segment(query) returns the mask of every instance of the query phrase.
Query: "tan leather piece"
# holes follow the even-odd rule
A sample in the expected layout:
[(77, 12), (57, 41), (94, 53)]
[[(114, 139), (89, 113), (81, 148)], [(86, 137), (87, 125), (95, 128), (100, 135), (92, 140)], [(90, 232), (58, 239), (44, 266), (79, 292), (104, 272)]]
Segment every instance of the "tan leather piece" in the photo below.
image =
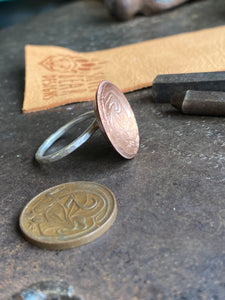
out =
[(57, 106), (74, 102), (93, 100), (99, 83), (103, 80), (107, 80), (112, 82), (124, 92), (132, 91), (146, 87), (151, 86), (154, 78), (159, 74), (219, 71), (225, 70), (225, 26), (219, 27), (152, 40), (139, 43), (106, 50), (84, 53), (80, 53), (64, 48), (52, 46), (45, 46), (27, 45), (25, 49), (26, 67), (26, 74), (25, 95), (23, 108), (23, 112), (28, 112), (52, 108)]

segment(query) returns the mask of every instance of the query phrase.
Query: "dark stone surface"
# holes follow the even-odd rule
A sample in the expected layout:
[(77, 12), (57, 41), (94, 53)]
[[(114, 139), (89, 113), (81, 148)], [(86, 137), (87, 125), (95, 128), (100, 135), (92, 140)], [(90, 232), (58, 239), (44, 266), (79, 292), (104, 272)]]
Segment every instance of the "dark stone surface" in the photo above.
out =
[[(53, 131), (73, 117), (92, 108), (92, 103), (73, 104), (46, 111), (25, 115), (21, 113), (24, 82), (24, 45), (29, 43), (58, 45), (77, 50), (87, 51), (117, 46), (185, 31), (225, 24), (225, 0), (192, 2), (178, 9), (152, 18), (141, 17), (126, 23), (118, 23), (109, 16), (102, 3), (88, 1), (78, 2), (43, 15), (23, 24), (6, 29), (0, 33), (0, 88), (1, 110), (1, 179), (0, 222), (1, 226), (0, 241), (0, 298), (5, 299), (22, 289), (38, 281), (63, 279), (74, 287), (75, 292), (86, 300), (139, 299), (173, 299), (177, 300), (214, 299), (225, 299), (225, 202), (224, 198), (225, 168), (225, 123), (223, 118), (190, 116), (180, 114), (168, 104), (154, 104), (151, 99), (151, 90), (147, 89), (128, 94), (128, 98), (135, 112), (139, 126), (141, 141), (140, 151), (135, 159), (128, 162), (117, 155), (99, 132), (83, 147), (63, 160), (47, 166), (40, 166), (34, 162), (33, 158), (38, 146)], [(60, 183), (78, 180), (95, 181), (104, 184), (114, 192), (118, 201), (118, 215), (116, 221), (110, 230), (96, 241), (76, 249), (61, 251), (46, 251), (33, 246), (24, 240), (18, 228), (18, 217), (23, 207), (30, 199), (43, 190)]]

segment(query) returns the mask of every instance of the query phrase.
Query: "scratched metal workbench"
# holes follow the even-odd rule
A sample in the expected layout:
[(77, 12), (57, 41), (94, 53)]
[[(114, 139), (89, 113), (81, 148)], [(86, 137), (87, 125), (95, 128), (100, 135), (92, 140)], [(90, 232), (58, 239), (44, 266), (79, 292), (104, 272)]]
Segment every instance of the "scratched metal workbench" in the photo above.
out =
[[(125, 23), (119, 23), (113, 19), (100, 1), (79, 1), (39, 16), (25, 23), (0, 31), (0, 88), (1, 110), (1, 137), (0, 258), (0, 299), (6, 299), (23, 288), (42, 280), (55, 280), (62, 279), (74, 286), (76, 292), (86, 300), (174, 299), (178, 300), (213, 299), (225, 299), (225, 118), (182, 115), (168, 104), (154, 104), (151, 97), (151, 89), (145, 89), (127, 95), (138, 121), (141, 141), (140, 150), (135, 159), (127, 161), (119, 157), (99, 132), (86, 144), (65, 159), (50, 165), (40, 166), (32, 159), (38, 147), (49, 134), (75, 116), (92, 109), (92, 102), (67, 105), (46, 111), (27, 114), (21, 114), (24, 88), (24, 48), (25, 44), (58, 45), (80, 51), (89, 51), (114, 47), (182, 32), (191, 31), (225, 24), (225, 7), (224, 0), (194, 1), (175, 10), (153, 17), (140, 17)], [(114, 224), (108, 232), (93, 242), (75, 249), (60, 251), (43, 250), (33, 246), (24, 240), (18, 227), (18, 218), (23, 207), (32, 198), (43, 190), (61, 183), (81, 180), (95, 181), (105, 185), (113, 191), (118, 201), (118, 215)]]

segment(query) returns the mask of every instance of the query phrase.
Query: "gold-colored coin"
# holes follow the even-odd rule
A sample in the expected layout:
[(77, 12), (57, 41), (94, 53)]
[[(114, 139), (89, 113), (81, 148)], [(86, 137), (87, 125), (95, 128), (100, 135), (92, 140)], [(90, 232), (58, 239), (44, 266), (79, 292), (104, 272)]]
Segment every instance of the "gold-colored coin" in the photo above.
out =
[(116, 218), (117, 210), (116, 200), (114, 194), (106, 187), (97, 183), (84, 181), (82, 182), (72, 182), (59, 185), (46, 190), (31, 200), (24, 208), (20, 216), (20, 227), (27, 240), (39, 247), (55, 250), (77, 247), (94, 240), (100, 236), (110, 228)]

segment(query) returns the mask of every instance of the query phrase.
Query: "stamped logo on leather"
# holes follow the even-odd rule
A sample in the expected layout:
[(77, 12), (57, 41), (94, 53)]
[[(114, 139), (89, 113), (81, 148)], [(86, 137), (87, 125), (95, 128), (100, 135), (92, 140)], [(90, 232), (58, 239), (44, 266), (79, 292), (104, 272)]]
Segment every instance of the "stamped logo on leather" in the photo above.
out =
[[(105, 77), (103, 68), (104, 62), (93, 60), (86, 59), (86, 58), (81, 56), (59, 55), (52, 55), (42, 60), (39, 64), (48, 71), (50, 71), (49, 74), (42, 74), (42, 90), (43, 100), (49, 101), (55, 97), (60, 97), (72, 95), (77, 94), (83, 93), (84, 91), (91, 92), (95, 92), (98, 85)], [(78, 74), (80, 76), (75, 76)]]

